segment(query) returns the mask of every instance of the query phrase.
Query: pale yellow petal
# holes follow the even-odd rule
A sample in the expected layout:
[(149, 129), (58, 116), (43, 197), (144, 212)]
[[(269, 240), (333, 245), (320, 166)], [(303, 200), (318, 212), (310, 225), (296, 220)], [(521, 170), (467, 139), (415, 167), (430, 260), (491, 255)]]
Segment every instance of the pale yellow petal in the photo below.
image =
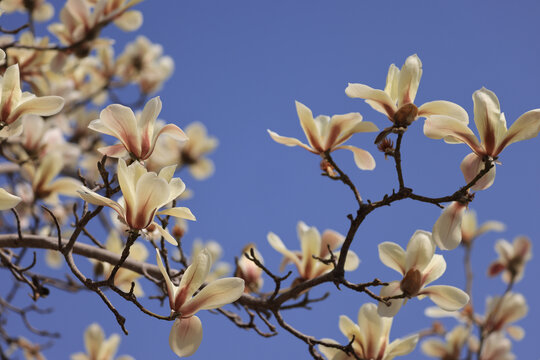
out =
[(194, 354), (202, 341), (203, 334), (201, 320), (196, 316), (192, 316), (188, 318), (179, 318), (174, 321), (169, 337), (169, 344), (174, 353), (180, 357), (186, 357)]

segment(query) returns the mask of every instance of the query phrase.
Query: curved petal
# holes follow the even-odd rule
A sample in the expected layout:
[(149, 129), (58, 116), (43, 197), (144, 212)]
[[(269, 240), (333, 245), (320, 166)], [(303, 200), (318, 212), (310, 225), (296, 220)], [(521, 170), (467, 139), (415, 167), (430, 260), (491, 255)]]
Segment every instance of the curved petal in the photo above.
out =
[[(392, 317), (396, 315), (404, 303), (404, 299), (394, 299), (390, 300), (391, 304), (389, 306), (381, 302), (378, 303), (377, 311), (380, 316), (385, 317)], [(403, 293), (400, 287), (400, 281), (391, 281), (388, 286), (382, 287), (380, 294), (381, 297), (389, 297), (399, 295)]]
[(364, 332), (364, 340), (363, 344), (366, 351), (365, 355), (369, 356), (379, 352), (382, 344), (387, 344), (390, 330), (393, 319), (386, 317), (382, 317), (378, 314), (376, 305), (372, 303), (366, 303), (360, 307), (358, 315), (358, 325), (360, 332)]
[(204, 282), (210, 270), (212, 263), (212, 259), (208, 249), (205, 248), (196, 256), (192, 264), (187, 268), (182, 277), (179, 286), (180, 291), (184, 293), (183, 295), (184, 299), (190, 299), (193, 295), (200, 287)]
[(64, 98), (57, 96), (44, 96), (30, 99), (21, 104), (10, 114), (8, 119), (5, 123), (11, 124), (16, 120), (23, 115), (28, 114), (32, 114), (44, 116), (48, 116), (53, 115), (59, 112), (63, 108), (64, 104)]
[[(167, 203), (171, 202), (176, 199), (185, 191), (186, 187), (185, 183), (179, 178), (174, 178), (169, 181), (168, 187), (170, 192), (170, 194)], [(161, 171), (160, 174), (161, 176)]]
[(101, 154), (102, 154), (112, 158), (121, 158), (125, 157), (129, 154), (128, 153), (125, 147), (122, 143), (116, 145), (101, 147), (97, 149)]
[(421, 230), (417, 230), (410, 239), (406, 250), (405, 267), (407, 271), (413, 268), (422, 271), (430, 263), (435, 251), (435, 245), (432, 239), (431, 233)]
[(319, 260), (314, 259), (312, 255), (319, 256), (320, 251), (321, 247), (321, 237), (319, 231), (314, 227), (310, 227), (305, 231), (301, 232), (300, 240), (302, 253), (302, 267), (301, 276), (307, 279), (312, 277), (313, 271), (317, 264)]
[(349, 150), (353, 153), (354, 157), (355, 163), (357, 167), (363, 170), (373, 170), (376, 165), (375, 161), (372, 155), (368, 151), (349, 145), (343, 145), (335, 149), (345, 149)]
[(185, 207), (173, 207), (175, 208), (171, 208), (159, 211), (157, 214), (164, 215), (168, 215), (173, 216), (179, 218), (195, 221), (196, 219), (189, 208)]
[(198, 180), (203, 180), (211, 176), (214, 172), (214, 163), (209, 159), (205, 158), (201, 158), (195, 163), (189, 166), (189, 171), (192, 177)]
[(439, 339), (428, 339), (424, 341), (423, 341), (421, 345), (421, 349), (423, 353), (431, 357), (442, 358), (447, 355), (446, 343), (442, 341)]
[(269, 232), (267, 236), (268, 243), (277, 251), (281, 253), (287, 259), (293, 262), (297, 267), (300, 272), (301, 264), (299, 259), (297, 255), (291, 251), (286, 248), (282, 241), (275, 233)]
[(238, 300), (244, 292), (244, 280), (237, 277), (230, 277), (215, 280), (211, 282), (206, 286), (196, 295), (182, 306), (179, 310), (182, 314), (182, 316), (190, 316), (201, 310), (215, 309)]
[(430, 117), (434, 115), (445, 115), (458, 120), (465, 124), (469, 124), (469, 118), (467, 112), (459, 105), (449, 101), (439, 100), (425, 103), (418, 108), (418, 117)]
[[(327, 359), (332, 360), (345, 360), (349, 359), (349, 357), (346, 353), (339, 349), (325, 346), (319, 344), (318, 349)], [(320, 341), (327, 344), (331, 344), (340, 345), (338, 342), (332, 339), (326, 338), (324, 338)]]
[(53, 182), (48, 186), (48, 190), (52, 192), (75, 197), (77, 196), (77, 192), (80, 188), (82, 184), (80, 181), (75, 179), (66, 177), (63, 177), (58, 179)]
[(122, 142), (128, 151), (138, 158), (141, 156), (141, 138), (137, 124), (137, 121), (133, 112), (129, 107), (117, 104), (113, 104), (106, 107), (100, 114), (100, 118), (102, 125), (106, 126), (114, 135), (117, 138)]
[(190, 356), (196, 352), (202, 341), (203, 334), (201, 320), (196, 316), (192, 316), (188, 318), (175, 319), (169, 337), (169, 344), (174, 353), (180, 357), (185, 357)]
[(452, 286), (444, 285), (436, 285), (425, 288), (419, 292), (419, 294), (426, 295), (437, 305), (442, 309), (448, 311), (452, 311), (459, 310), (469, 302), (469, 296), (462, 290), (458, 288)]
[(463, 122), (451, 117), (442, 115), (433, 115), (426, 119), (424, 123), (424, 128), (423, 128), (425, 136), (432, 139), (443, 139), (448, 143), (458, 143), (462, 142), (466, 144), (474, 151), (480, 153), (483, 151), (476, 137), (470, 128)]
[(268, 129), (267, 130), (267, 131), (273, 140), (281, 144), (292, 147), (293, 146), (300, 146), (309, 151), (315, 153), (320, 153), (315, 151), (308, 146), (297, 139), (296, 138), (280, 136), (280, 135)]
[(392, 360), (394, 357), (406, 355), (412, 352), (415, 348), (418, 342), (419, 338), (419, 334), (415, 334), (402, 339), (401, 338), (397, 339), (390, 343), (386, 351), (385, 360)]
[(462, 235), (461, 225), (464, 211), (466, 206), (458, 202), (453, 202), (444, 209), (441, 215), (437, 220), (432, 229), (432, 237), (436, 244), (443, 250), (451, 250), (456, 248), (461, 243)]
[(444, 273), (446, 269), (446, 262), (441, 254), (435, 254), (432, 259), (428, 265), (424, 270), (422, 274), (422, 285), (426, 285), (436, 280), (441, 277)]
[(500, 143), (494, 154), (497, 155), (507, 146), (515, 142), (530, 139), (536, 137), (540, 131), (540, 109), (536, 109), (527, 112), (519, 117), (511, 126), (508, 130), (504, 138)]
[(330, 253), (328, 252), (333, 250), (338, 248), (345, 240), (345, 236), (333, 230), (325, 230), (321, 237), (321, 242), (320, 257), (325, 257)]
[(482, 88), (482, 89), (475, 91), (473, 95), (474, 109), (474, 120), (480, 135), (481, 141), (488, 154), (493, 155), (496, 147), (500, 142), (506, 133), (506, 122), (500, 111), (500, 105), (498, 99), (494, 93), (486, 88)]
[(398, 85), (400, 73), (399, 68), (395, 64), (391, 64), (388, 70), (386, 81), (386, 84), (384, 90), (389, 95), (392, 100), (392, 103), (396, 104), (398, 101)]
[[(360, 263), (361, 262), (356, 253), (355, 253), (351, 250), (349, 250), (347, 254), (346, 261), (344, 266), (344, 270), (347, 271), (353, 271), (358, 268), (358, 267)], [(340, 253), (336, 254), (339, 255), (339, 254)]]
[(167, 135), (178, 141), (184, 142), (189, 140), (189, 139), (182, 129), (177, 126), (173, 124), (167, 124), (154, 133), (149, 152), (146, 155), (146, 159), (150, 156), (154, 150), (157, 140), (161, 135)]
[(355, 341), (362, 343), (364, 341), (362, 341), (364, 337), (358, 326), (348, 317), (345, 315), (341, 315), (339, 318), (339, 328), (342, 333), (350, 340), (353, 336), (355, 337)]
[(125, 220), (125, 212), (123, 208), (117, 202), (102, 196), (92, 191), (85, 186), (81, 186), (81, 187), (78, 191), (80, 197), (89, 203), (100, 206), (106, 206), (111, 208), (119, 214), (121, 218)]
[(488, 221), (484, 223), (483, 223), (477, 231), (475, 236), (479, 236), (486, 232), (491, 231), (501, 232), (505, 230), (506, 228), (505, 224), (501, 222), (497, 221)]
[(383, 264), (395, 270), (401, 274), (401, 275), (405, 275), (406, 271), (406, 254), (404, 249), (396, 243), (390, 242), (384, 242), (378, 245), (379, 258)]
[(302, 128), (307, 138), (309, 143), (313, 149), (319, 152), (323, 152), (325, 150), (322, 146), (320, 134), (315, 122), (312, 112), (308, 107), (301, 103), (295, 100), (296, 109), (300, 122)]
[(397, 109), (395, 104), (387, 93), (382, 90), (372, 88), (366, 85), (362, 84), (349, 83), (345, 91), (346, 95), (352, 98), (358, 98), (365, 99), (368, 104), (375, 110), (386, 115), (390, 118), (392, 118)]
[(86, 330), (84, 334), (84, 341), (87, 352), (90, 356), (97, 356), (99, 350), (102, 345), (105, 338), (105, 335), (100, 325), (96, 323), (92, 323)]
[(149, 226), (152, 221), (155, 214), (155, 211), (166, 203), (169, 197), (168, 184), (164, 179), (160, 178), (154, 173), (146, 173), (141, 176), (135, 187), (135, 207), (126, 201), (126, 219), (129, 226), (134, 229), (143, 229)]
[(398, 107), (402, 106), (409, 103), (413, 103), (416, 96), (422, 74), (422, 64), (418, 56), (415, 54), (410, 56), (406, 59), (405, 63), (402, 68), (399, 75), (398, 90)]
[(4, 189), (0, 187), (0, 210), (5, 210), (13, 208), (19, 204), (22, 199), (20, 197), (13, 195), (9, 193)]
[(134, 31), (138, 29), (142, 25), (143, 21), (143, 17), (141, 12), (136, 10), (133, 10), (125, 12), (119, 17), (114, 20), (114, 24), (124, 31)]
[(165, 268), (160, 255), (159, 249), (156, 249), (156, 261), (159, 269), (165, 281), (166, 286), (169, 298), (170, 305), (172, 310), (174, 305), (173, 301), (174, 303), (175, 292), (177, 288), (172, 282)]
[[(465, 182), (470, 183), (485, 167), (485, 165), (481, 157), (480, 157), (474, 153), (469, 153), (463, 160), (460, 166), (462, 172), (464, 176)], [(490, 187), (493, 183), (496, 175), (495, 166), (493, 166), (488, 173), (478, 180), (470, 189), (476, 191), (484, 190)]]
[(509, 262), (513, 257), (514, 255), (513, 246), (507, 241), (503, 239), (496, 241), (495, 248), (496, 252), (499, 254), (500, 258), (504, 260), (505, 262)]
[(178, 242), (177, 241), (168, 231), (158, 224), (156, 222), (152, 222), (151, 224), (152, 226), (153, 224), (160, 234), (166, 241), (175, 246), (178, 246)]

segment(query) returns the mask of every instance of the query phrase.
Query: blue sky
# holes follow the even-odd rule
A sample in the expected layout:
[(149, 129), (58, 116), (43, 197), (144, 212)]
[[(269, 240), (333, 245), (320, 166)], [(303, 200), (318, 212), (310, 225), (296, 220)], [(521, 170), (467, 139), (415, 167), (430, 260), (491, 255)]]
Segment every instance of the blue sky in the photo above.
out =
[[(184, 126), (193, 121), (202, 121), (221, 143), (212, 157), (217, 167), (214, 177), (199, 183), (185, 173), (179, 174), (196, 195), (187, 203), (199, 220), (191, 225), (185, 239), (188, 252), (194, 238), (215, 239), (223, 245), (225, 260), (232, 262), (246, 243), (256, 242), (269, 267), (277, 270), (281, 257), (265, 242), (268, 231), (276, 232), (291, 249), (299, 248), (295, 224), (301, 220), (322, 230), (329, 228), (346, 233), (348, 221), (345, 216), (354, 210), (354, 200), (346, 187), (321, 176), (318, 157), (302, 149), (286, 147), (271, 141), (265, 129), (303, 139), (293, 101), (301, 101), (316, 113), (330, 115), (356, 111), (382, 128), (390, 123), (361, 100), (348, 98), (343, 91), (350, 81), (383, 89), (388, 67), (392, 62), (400, 67), (408, 56), (417, 53), (423, 63), (423, 75), (416, 100), (417, 104), (439, 99), (453, 101), (467, 109), (472, 121), (472, 93), (484, 86), (497, 94), (509, 125), (523, 113), (540, 106), (540, 49), (538, 44), (540, 3), (533, 1), (510, 2), (504, 1), (299, 1), (146, 1), (137, 6), (144, 14), (144, 23), (139, 32), (126, 34), (112, 28), (103, 34), (117, 38), (117, 53), (139, 33), (164, 46), (164, 52), (175, 60), (175, 73), (159, 94), (163, 102), (162, 119)], [(496, 220), (506, 223), (508, 229), (500, 234), (490, 233), (479, 239), (473, 254), (475, 281), (474, 299), (477, 311), (483, 311), (486, 295), (501, 295), (505, 287), (500, 278), (486, 279), (486, 268), (497, 256), (493, 248), (496, 239), (527, 235), (533, 240), (533, 254), (540, 231), (538, 216), (540, 162), (536, 156), (540, 142), (539, 138), (511, 145), (501, 155), (494, 186), (477, 194), (471, 208), (477, 210), (479, 221)], [(351, 281), (397, 280), (397, 274), (379, 263), (376, 244), (393, 240), (404, 247), (416, 229), (430, 230), (441, 211), (436, 206), (404, 200), (370, 214), (360, 229), (352, 247), (363, 262), (350, 277)], [(423, 119), (409, 128), (403, 143), (403, 162), (406, 185), (427, 196), (449, 195), (465, 183), (458, 165), (469, 150), (465, 145), (450, 145), (426, 138), (422, 133)], [(192, 359), (225, 358), (245, 359), (308, 358), (307, 346), (283, 331), (272, 339), (262, 339), (254, 333), (238, 329), (220, 315), (201, 313), (205, 339)], [(57, 307), (57, 313), (36, 318), (34, 323), (61, 331), (64, 336), (46, 354), (49, 359), (61, 359), (83, 349), (82, 332), (93, 321), (99, 321), (108, 333), (121, 331), (99, 298), (95, 295), (54, 293), (43, 304)], [(314, 292), (334, 291), (328, 301), (313, 306), (313, 311), (297, 310), (285, 313), (286, 320), (308, 334), (345, 341), (338, 328), (338, 317), (343, 313), (354, 319), (367, 296), (326, 286)], [(111, 294), (111, 298), (127, 318), (128, 337), (123, 338), (118, 354), (129, 354), (138, 359), (175, 359), (167, 344), (170, 324), (145, 316)], [(356, 134), (349, 143), (371, 151), (378, 164), (373, 172), (357, 170), (349, 152), (336, 153), (335, 157), (356, 183), (364, 199), (377, 200), (397, 186), (393, 163), (376, 150), (371, 134)], [(528, 331), (525, 339), (512, 345), (517, 358), (529, 359), (538, 347), (534, 334), (540, 332), (540, 311), (533, 305), (540, 291), (530, 283), (540, 274), (539, 262), (534, 257), (526, 269), (525, 279), (514, 287), (529, 299), (529, 315), (518, 323)], [(431, 300), (411, 300), (394, 320), (391, 339), (428, 327), (431, 322), (422, 313)], [(437, 283), (464, 287), (462, 249), (444, 253), (449, 269)], [(407, 358), (423, 358), (418, 350)], [(155, 307), (165, 315), (169, 310)]]

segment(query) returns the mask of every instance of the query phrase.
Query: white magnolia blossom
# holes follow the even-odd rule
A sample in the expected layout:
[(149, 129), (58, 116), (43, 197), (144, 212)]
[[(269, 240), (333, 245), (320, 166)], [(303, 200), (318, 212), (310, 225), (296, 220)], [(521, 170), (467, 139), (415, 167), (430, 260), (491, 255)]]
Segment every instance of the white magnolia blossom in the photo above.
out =
[(70, 358), (72, 360), (134, 360), (133, 357), (125, 355), (115, 358), (116, 353), (120, 342), (120, 336), (117, 334), (113, 334), (107, 339), (105, 339), (105, 335), (100, 325), (96, 323), (92, 323), (86, 330), (84, 334), (84, 341), (87, 354), (81, 352), (81, 353), (72, 354)]
[(523, 276), (526, 263), (532, 258), (532, 251), (531, 253), (532, 244), (528, 237), (520, 236), (515, 238), (512, 244), (503, 239), (497, 241), (495, 245), (495, 249), (500, 256), (497, 260), (490, 264), (488, 271), (488, 276), (494, 276), (502, 272), (502, 278), (505, 283), (513, 282), (517, 282), (521, 280)]
[(262, 277), (263, 271), (261, 267), (257, 266), (254, 262), (247, 258), (246, 258), (245, 254), (251, 255), (251, 250), (253, 250), (254, 255), (257, 260), (262, 264), (264, 264), (264, 260), (261, 253), (257, 250), (255, 244), (249, 244), (242, 249), (242, 254), (238, 260), (235, 275), (240, 278), (244, 279), (245, 283), (245, 293), (255, 292), (259, 291), (263, 287), (264, 280)]
[[(354, 337), (352, 347), (356, 355), (362, 359), (377, 360), (391, 360), (398, 356), (406, 355), (413, 351), (418, 341), (418, 334), (412, 335), (402, 339), (396, 339), (390, 343), (389, 340), (390, 331), (393, 320), (392, 318), (378, 316), (376, 304), (366, 303), (360, 309), (358, 315), (358, 323), (356, 324), (349, 318), (344, 315), (340, 316), (339, 327), (342, 333), (346, 336), (349, 342)], [(319, 346), (319, 350), (330, 360), (344, 360), (357, 359), (352, 354), (348, 355), (341, 350), (334, 348), (323, 346)], [(331, 339), (321, 339), (327, 343), (333, 343), (337, 344), (337, 342)]]
[(331, 152), (338, 149), (344, 149), (349, 150), (353, 153), (355, 162), (358, 168), (365, 170), (373, 170), (375, 167), (375, 161), (370, 153), (365, 150), (349, 145), (343, 145), (353, 134), (361, 132), (373, 132), (379, 130), (376, 125), (370, 122), (362, 121), (362, 116), (358, 113), (351, 113), (340, 115), (335, 115), (331, 117), (324, 115), (320, 115), (314, 118), (311, 110), (300, 102), (296, 102), (296, 107), (301, 126), (307, 138), (309, 145), (304, 144), (299, 140), (295, 138), (281, 136), (271, 130), (267, 130), (274, 141), (287, 146), (299, 146), (315, 154), (323, 155), (326, 152)]
[(468, 121), (468, 115), (464, 109), (460, 106), (451, 102), (439, 100), (426, 103), (419, 107), (413, 104), (417, 93), (422, 73), (422, 64), (418, 56), (415, 54), (408, 57), (400, 71), (393, 63), (389, 69), (384, 90), (375, 89), (363, 84), (350, 83), (344, 92), (350, 97), (364, 99), (375, 110), (386, 115), (390, 121), (399, 126), (406, 126), (411, 124), (415, 120), (420, 117), (427, 117), (436, 114), (452, 116), (463, 121)]
[(202, 340), (202, 325), (200, 319), (195, 315), (198, 311), (218, 308), (237, 300), (244, 293), (244, 280), (234, 277), (218, 279), (208, 283), (198, 293), (194, 295), (204, 283), (212, 265), (212, 258), (209, 251), (205, 249), (200, 252), (191, 265), (187, 267), (181, 278), (179, 285), (175, 286), (170, 279), (164, 266), (158, 248), (156, 254), (157, 263), (165, 281), (172, 315), (173, 314), (179, 315), (174, 322), (169, 337), (169, 345), (176, 354), (181, 357), (192, 355), (198, 348)]
[(432, 239), (431, 233), (417, 229), (411, 238), (405, 250), (397, 244), (392, 242), (384, 242), (379, 245), (379, 256), (382, 263), (400, 273), (404, 278), (400, 281), (393, 281), (381, 289), (380, 297), (404, 296), (402, 298), (392, 299), (389, 306), (380, 301), (378, 309), (380, 315), (390, 317), (396, 315), (400, 308), (409, 298), (416, 297), (421, 299), (427, 296), (442, 309), (451, 311), (460, 309), (468, 303), (469, 297), (464, 291), (452, 286), (443, 285), (425, 286), (443, 276), (446, 269), (446, 263), (442, 255), (435, 255), (435, 244)]
[(463, 243), (467, 244), (471, 244), (476, 238), (485, 233), (489, 231), (494, 231), (501, 232), (505, 230), (505, 226), (503, 223), (496, 221), (488, 221), (478, 226), (477, 218), (476, 213), (472, 210), (469, 209), (464, 212), (461, 223), (462, 239)]
[(513, 338), (520, 341), (524, 336), (525, 332), (520, 326), (512, 325), (511, 324), (525, 317), (528, 312), (528, 307), (525, 298), (522, 294), (511, 292), (509, 292), (501, 297), (488, 297), (487, 301), (485, 318), (483, 328), (485, 333), (488, 334), (499, 331), (504, 330)]
[(512, 344), (510, 340), (503, 335), (505, 334), (498, 332), (491, 334), (485, 339), (479, 358), (479, 360), (513, 360), (517, 357), (511, 352)]
[[(321, 235), (317, 228), (307, 226), (304, 222), (299, 221), (297, 227), (297, 232), (301, 245), (301, 251), (292, 251), (288, 249), (277, 235), (271, 232), (267, 235), (267, 239), (270, 245), (277, 251), (284, 255), (284, 259), (280, 270), (283, 271), (285, 265), (291, 262), (296, 265), (298, 271), (301, 278), (305, 280), (314, 278), (332, 270), (334, 266), (330, 263), (326, 264), (312, 256), (315, 256), (319, 258), (328, 260), (330, 256), (329, 248), (333, 252), (336, 259), (339, 259), (339, 251), (335, 251), (345, 240), (344, 236), (332, 230), (327, 230)], [(350, 271), (355, 270), (358, 266), (360, 261), (356, 254), (349, 250), (347, 256), (345, 264), (345, 270)]]
[[(428, 137), (434, 139), (443, 139), (448, 143), (466, 143), (473, 152), (466, 156), (461, 163), (461, 169), (468, 184), (484, 169), (484, 158), (496, 160), (501, 152), (509, 145), (515, 142), (529, 139), (537, 136), (540, 130), (540, 109), (531, 110), (521, 115), (508, 130), (505, 117), (501, 112), (498, 98), (492, 91), (483, 88), (474, 92), (473, 96), (474, 108), (474, 120), (480, 136), (480, 143), (468, 125), (468, 119), (458, 118), (448, 115), (431, 115), (424, 124), (424, 134)], [(470, 190), (483, 190), (488, 188), (493, 184), (495, 177), (495, 167), (492, 168), (472, 186)]]
[(462, 220), (466, 205), (457, 202), (453, 202), (445, 208), (433, 227), (432, 234), (432, 238), (439, 247), (444, 250), (451, 250), (457, 247), (461, 243), (462, 237)]
[(422, 352), (428, 356), (442, 359), (455, 360), (459, 360), (463, 347), (471, 337), (470, 330), (463, 325), (459, 325), (445, 335), (445, 341), (434, 338), (428, 339), (422, 342), (421, 346)]

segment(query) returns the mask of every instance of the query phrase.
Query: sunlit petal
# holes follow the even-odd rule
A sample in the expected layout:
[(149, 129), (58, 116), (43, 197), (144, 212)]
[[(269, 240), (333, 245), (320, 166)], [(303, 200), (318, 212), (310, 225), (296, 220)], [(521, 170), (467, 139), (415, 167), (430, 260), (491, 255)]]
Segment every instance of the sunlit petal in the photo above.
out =
[(190, 356), (196, 352), (202, 341), (203, 334), (201, 320), (196, 316), (192, 316), (188, 318), (175, 319), (169, 337), (169, 345), (175, 354), (181, 357), (185, 357)]

